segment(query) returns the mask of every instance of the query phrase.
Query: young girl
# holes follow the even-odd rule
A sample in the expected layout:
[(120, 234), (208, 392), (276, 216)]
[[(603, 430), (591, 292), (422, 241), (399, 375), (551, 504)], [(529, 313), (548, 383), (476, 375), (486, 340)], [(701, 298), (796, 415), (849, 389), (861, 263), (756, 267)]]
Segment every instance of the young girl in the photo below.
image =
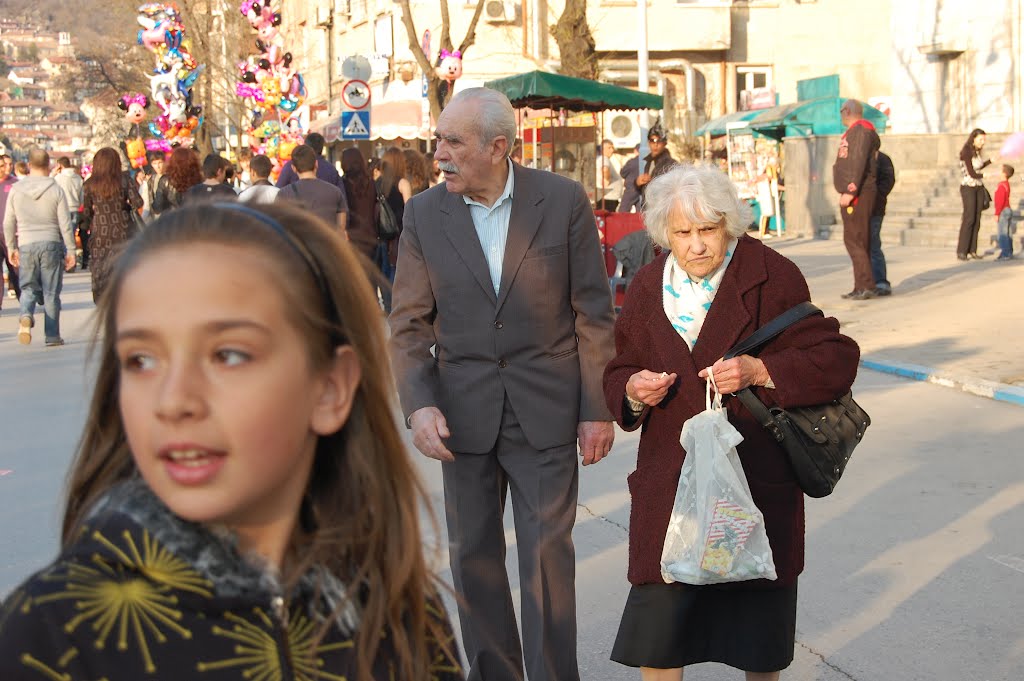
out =
[(384, 343), (379, 312), (357, 257), (343, 239), (310, 215), (281, 204), (254, 209), (240, 204), (210, 204), (170, 211), (131, 242), (112, 266), (109, 283), (99, 303), (99, 370), (87, 422), (71, 472), (60, 557), (13, 592), (0, 610), (0, 679), (32, 679), (252, 679), (449, 681), (463, 678), (450, 625), (423, 557), (417, 517), (426, 498), (393, 421), (390, 369), (377, 359)]

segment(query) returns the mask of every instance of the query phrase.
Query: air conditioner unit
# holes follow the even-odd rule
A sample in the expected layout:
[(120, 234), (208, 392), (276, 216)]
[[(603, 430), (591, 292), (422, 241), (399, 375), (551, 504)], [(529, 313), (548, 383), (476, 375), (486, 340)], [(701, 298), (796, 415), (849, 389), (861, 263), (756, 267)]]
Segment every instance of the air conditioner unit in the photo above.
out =
[(636, 115), (619, 112), (605, 112), (604, 138), (610, 140), (617, 149), (627, 149), (632, 150), (640, 141), (640, 129)]
[(483, 18), (487, 23), (498, 24), (514, 23), (519, 20), (519, 14), (520, 8), (519, 4), (511, 0), (486, 0), (483, 12)]
[(333, 24), (333, 9), (330, 5), (318, 4), (315, 9), (315, 19), (317, 27), (331, 27)]

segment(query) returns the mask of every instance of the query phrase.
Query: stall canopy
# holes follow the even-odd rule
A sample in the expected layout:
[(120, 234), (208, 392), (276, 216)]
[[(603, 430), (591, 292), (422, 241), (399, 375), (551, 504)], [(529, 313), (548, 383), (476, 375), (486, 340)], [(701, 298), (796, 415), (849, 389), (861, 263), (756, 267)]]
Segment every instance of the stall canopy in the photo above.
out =
[(661, 96), (599, 82), (540, 71), (526, 73), (486, 82), (486, 87), (502, 92), (507, 96), (515, 108), (545, 109), (595, 112), (616, 109), (620, 110), (661, 109), (664, 101)]
[[(748, 126), (755, 131), (776, 139), (791, 136), (826, 135), (842, 134), (845, 130), (840, 118), (840, 109), (846, 98), (829, 96), (789, 104), (759, 111), (756, 115), (748, 120)], [(884, 133), (888, 119), (882, 112), (863, 102), (864, 118), (873, 124), (879, 133)]]
[[(846, 98), (827, 96), (760, 110), (735, 112), (709, 121), (696, 130), (695, 135), (721, 136), (727, 133), (727, 123), (746, 122), (752, 131), (778, 140), (790, 136), (826, 135), (843, 133), (845, 129), (842, 125), (839, 111)], [(880, 133), (884, 133), (888, 119), (881, 111), (863, 102), (864, 118), (871, 122)]]
[(759, 114), (762, 110), (750, 110), (748, 111), (737, 111), (711, 120), (705, 123), (695, 131), (695, 135), (700, 136), (707, 134), (713, 137), (721, 136), (726, 134), (728, 123), (747, 121)]

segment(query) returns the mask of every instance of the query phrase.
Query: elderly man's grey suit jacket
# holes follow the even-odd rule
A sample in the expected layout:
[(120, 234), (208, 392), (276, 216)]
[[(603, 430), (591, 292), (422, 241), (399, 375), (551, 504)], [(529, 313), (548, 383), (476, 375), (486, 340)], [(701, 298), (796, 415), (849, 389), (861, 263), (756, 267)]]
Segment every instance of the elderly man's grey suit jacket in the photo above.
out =
[(538, 450), (570, 443), (576, 438), (578, 421), (611, 420), (602, 395), (602, 370), (613, 355), (613, 314), (610, 290), (592, 210), (581, 185), (557, 174), (514, 166), (513, 202), (499, 291), (496, 296), (487, 264), (470, 212), (461, 195), (449, 193), (443, 183), (414, 197), (406, 206), (393, 297), (390, 350), (403, 411), (407, 417), (419, 408), (436, 405), (445, 416), (452, 436), (446, 444), (453, 452), (476, 453), (488, 452), (497, 438), (506, 393), (529, 443)]

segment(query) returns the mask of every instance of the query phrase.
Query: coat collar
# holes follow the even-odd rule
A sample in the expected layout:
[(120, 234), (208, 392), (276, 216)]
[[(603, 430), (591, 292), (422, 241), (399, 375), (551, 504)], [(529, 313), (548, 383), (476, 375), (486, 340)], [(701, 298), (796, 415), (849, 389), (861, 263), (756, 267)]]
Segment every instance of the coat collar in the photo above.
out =
[(538, 183), (534, 181), (538, 174), (513, 163), (515, 191), (509, 223), (509, 227), (496, 309), (500, 310), (508, 296), (516, 275), (528, 249), (541, 225), (542, 219), (541, 205), (545, 196)]
[(520, 265), (541, 224), (542, 215), (540, 206), (546, 196), (537, 178), (537, 173), (514, 163), (511, 168), (514, 175), (514, 193), (498, 296), (495, 295), (486, 259), (468, 207), (461, 195), (449, 192), (440, 200), (440, 209), (443, 215), (442, 228), (454, 249), (494, 304), (496, 312), (501, 308), (508, 295)]
[[(122, 570), (146, 572), (147, 561), (157, 560), (176, 565), (179, 573), (193, 577), (173, 586), (188, 591), (201, 592), (209, 588), (219, 598), (259, 603), (265, 607), (273, 597), (280, 595), (307, 604), (311, 615), (320, 616), (334, 612), (339, 604), (348, 601), (343, 582), (320, 565), (314, 566), (297, 581), (291, 592), (287, 593), (276, 572), (259, 557), (241, 553), (236, 536), (225, 528), (207, 526), (187, 521), (174, 514), (139, 477), (116, 484), (91, 506), (84, 523), (90, 532), (83, 533), (68, 550), (70, 554), (90, 562), (101, 561)], [(344, 630), (353, 631), (358, 621), (358, 612), (349, 601), (338, 616), (337, 623)]]
[(737, 242), (736, 250), (705, 320), (692, 353), (685, 342), (672, 327), (663, 310), (661, 286), (663, 269), (669, 253), (665, 253), (651, 264), (657, 269), (648, 322), (656, 351), (669, 366), (678, 366), (681, 372), (695, 376), (698, 371), (713, 364), (746, 333), (753, 318), (757, 302), (744, 303), (744, 299), (747, 293), (767, 280), (767, 270), (761, 244), (745, 234)]

